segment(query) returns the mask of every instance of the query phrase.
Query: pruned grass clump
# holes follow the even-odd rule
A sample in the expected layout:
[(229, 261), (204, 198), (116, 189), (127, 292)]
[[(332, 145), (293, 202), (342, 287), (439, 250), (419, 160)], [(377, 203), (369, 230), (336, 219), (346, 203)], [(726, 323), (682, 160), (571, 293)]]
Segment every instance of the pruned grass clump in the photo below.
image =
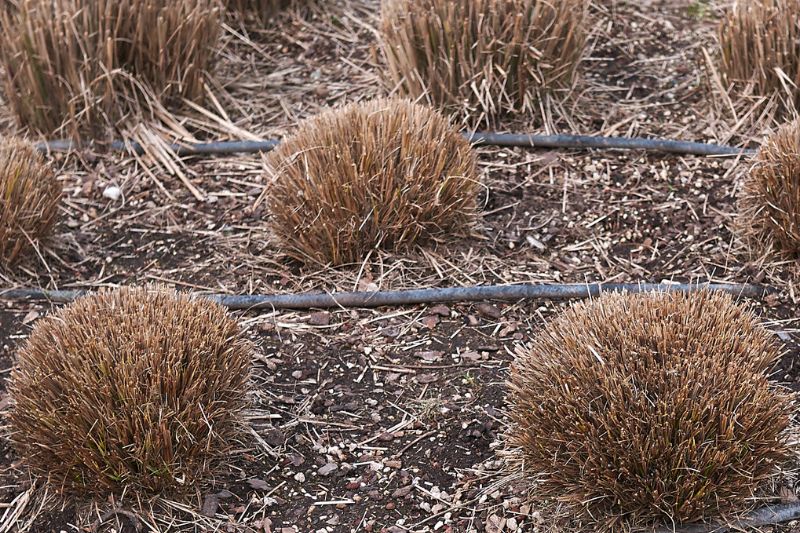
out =
[(98, 135), (130, 114), (148, 113), (150, 104), (179, 104), (183, 98), (194, 101), (202, 100), (205, 92), (204, 78), (212, 63), (214, 48), (219, 31), (219, 7), (215, 0), (20, 0), (20, 8), (12, 12), (0, 12), (0, 60), (7, 74), (4, 81), (5, 96), (21, 124), (44, 134), (60, 131), (73, 136), (81, 133)]
[(572, 87), (576, 66), (582, 57), (587, 34), (586, 14), (588, 1), (582, 0), (383, 0), (381, 28), (383, 54), (387, 63), (389, 81), (402, 95), (426, 99), (429, 103), (460, 115), (490, 122), (503, 114), (539, 112), (539, 104), (543, 95)]
[(721, 22), (718, 32), (718, 39), (721, 52), (720, 72), (726, 85), (739, 92), (761, 96), (778, 95), (785, 109), (796, 110), (800, 101), (800, 2), (796, 0), (749, 0), (735, 2)]
[(0, 267), (9, 267), (28, 254), (41, 242), (48, 237), (58, 215), (58, 208), (62, 194), (62, 188), (53, 171), (31, 144), (20, 140), (0, 136)]
[(712, 518), (746, 509), (790, 455), (786, 439), (792, 408), (789, 395), (770, 383), (766, 374), (780, 355), (772, 336), (750, 311), (727, 296), (703, 291), (695, 294), (605, 295), (591, 302), (576, 304), (542, 329), (528, 348), (519, 350), (510, 381), (511, 418), (513, 423), (507, 437), (521, 475), (534, 483), (536, 496), (559, 499), (593, 528), (606, 529), (666, 522), (669, 526)]
[(738, 205), (738, 212), (736, 224), (738, 232), (750, 249), (755, 255), (774, 254), (780, 258), (793, 260), (800, 259), (800, 120), (796, 120), (783, 126), (765, 141), (761, 147), (755, 163), (745, 179)]
[(53, 483), (69, 492), (100, 492), (127, 489), (156, 492), (190, 486), (212, 470), (229, 450), (238, 431), (248, 383), (251, 349), (235, 322), (218, 304), (165, 290), (148, 287), (107, 290), (83, 298), (37, 322), (27, 342), (21, 347), (11, 381), (13, 442), (33, 471), (50, 478)]
[(300, 260), (335, 265), (363, 261), (373, 249), (403, 250), (419, 242), (467, 232), (475, 218), (479, 183), (475, 156), (469, 143), (437, 112), (405, 100), (376, 100), (363, 104), (354, 104), (325, 112), (300, 124), (296, 132), (269, 155), (268, 162), (275, 181), (265, 193), (272, 215), (272, 227), (288, 255)]

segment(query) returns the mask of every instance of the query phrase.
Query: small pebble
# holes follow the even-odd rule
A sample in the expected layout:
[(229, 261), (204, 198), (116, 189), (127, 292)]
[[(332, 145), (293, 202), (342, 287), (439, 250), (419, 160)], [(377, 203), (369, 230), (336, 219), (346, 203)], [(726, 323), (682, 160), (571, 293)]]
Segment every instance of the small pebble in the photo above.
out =
[(121, 196), (122, 192), (120, 188), (116, 186), (108, 186), (102, 193), (103, 197), (113, 201), (117, 201)]

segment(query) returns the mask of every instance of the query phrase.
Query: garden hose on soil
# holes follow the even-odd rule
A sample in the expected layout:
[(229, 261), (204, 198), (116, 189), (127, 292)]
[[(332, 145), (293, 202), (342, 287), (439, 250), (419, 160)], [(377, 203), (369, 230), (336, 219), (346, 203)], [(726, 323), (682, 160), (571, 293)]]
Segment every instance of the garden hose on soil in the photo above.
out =
[(594, 136), (563, 134), (559, 135), (502, 134), (498, 133), (478, 133), (464, 133), (464, 137), (477, 146), (496, 146), (542, 148), (605, 149), (641, 150), (667, 153), (701, 155), (711, 156), (716, 155), (753, 155), (757, 150), (746, 149), (729, 146), (675, 140)]
[(757, 509), (741, 518), (728, 523), (716, 524), (701, 524), (672, 529), (661, 528), (653, 533), (721, 533), (729, 531), (744, 531), (748, 529), (789, 522), (800, 518), (800, 502), (793, 502), (784, 504), (770, 505)]
[[(592, 283), (588, 284), (524, 284), (437, 288), (390, 291), (258, 295), (198, 294), (198, 297), (208, 298), (232, 310), (312, 309), (317, 308), (359, 308), (457, 302), (471, 302), (491, 300), (502, 301), (516, 301), (530, 299), (557, 300), (588, 298), (597, 296), (604, 292), (625, 292), (634, 293), (659, 291), (670, 292), (691, 292), (704, 289), (725, 292), (738, 297), (759, 298), (775, 290), (770, 288), (757, 285), (712, 283), (704, 284), (643, 283), (635, 284)], [(86, 292), (74, 290), (18, 289), (0, 290), (0, 299), (15, 300), (43, 300), (55, 303), (68, 303)]]
[[(720, 145), (695, 142), (660, 139), (591, 136), (566, 134), (558, 135), (509, 134), (484, 132), (464, 132), (464, 137), (477, 146), (523, 147), (534, 148), (601, 149), (641, 150), (667, 153), (712, 156), (753, 155), (756, 150)], [(203, 156), (266, 152), (273, 149), (279, 144), (279, 140), (265, 140), (263, 141), (226, 141), (190, 144), (172, 144), (169, 148), (179, 156)], [(42, 152), (69, 152), (82, 146), (71, 141), (58, 140), (39, 143), (35, 146)], [(112, 151), (131, 152), (141, 155), (145, 152), (145, 148), (137, 142), (115, 141), (106, 146)]]

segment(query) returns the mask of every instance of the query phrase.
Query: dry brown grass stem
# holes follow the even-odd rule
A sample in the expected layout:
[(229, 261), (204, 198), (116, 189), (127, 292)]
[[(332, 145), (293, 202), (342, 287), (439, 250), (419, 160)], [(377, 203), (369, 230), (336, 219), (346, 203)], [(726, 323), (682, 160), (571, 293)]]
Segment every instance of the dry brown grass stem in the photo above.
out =
[(13, 442), (33, 471), (48, 477), (59, 488), (79, 492), (119, 491), (125, 488), (155, 492), (189, 487), (213, 470), (230, 449), (233, 437), (237, 436), (249, 377), (251, 346), (241, 335), (237, 323), (218, 305), (205, 300), (193, 300), (172, 291), (145, 287), (104, 291), (85, 297), (37, 322), (28, 340), (18, 352), (18, 365), (12, 373), (10, 391), (14, 402), (10, 416)]
[(607, 295), (590, 302), (578, 303), (544, 327), (529, 347), (519, 350), (510, 381), (512, 428), (507, 435), (511, 450), (517, 450), (526, 478), (539, 481), (535, 491), (538, 497), (551, 497), (569, 505), (586, 523), (604, 530), (664, 521), (671, 525), (703, 520), (746, 509), (790, 455), (786, 439), (792, 408), (791, 396), (769, 383), (766, 373), (781, 355), (772, 334), (761, 326), (756, 316), (726, 295), (703, 292), (694, 294)]
[(200, 100), (204, 97), (204, 79), (211, 64), (219, 30), (219, 7), (215, 0), (183, 0), (179, 2), (160, 0), (20, 0), (20, 8), (12, 13), (0, 11), (0, 60), (7, 73), (4, 82), (5, 95), (19, 122), (24, 126), (45, 134), (56, 132), (75, 137), (79, 134), (99, 135), (131, 114), (147, 113), (147, 100), (177, 104), (181, 99)]
[(480, 184), (476, 167), (476, 157), (469, 144), (442, 115), (426, 107), (403, 100), (377, 100), (362, 104), (354, 104), (325, 112), (300, 124), (294, 134), (269, 155), (268, 163), (275, 182), (264, 192), (272, 215), (271, 226), (287, 254), (299, 260), (334, 265), (363, 261), (372, 249), (403, 250), (419, 242), (449, 235), (467, 234), (474, 220)]
[(472, 117), (471, 123), (492, 122), (503, 113), (534, 113), (538, 111), (540, 98), (556, 90), (568, 89), (572, 86), (575, 70), (582, 56), (587, 35), (587, 0), (384, 0), (382, 6), (381, 43), (390, 85), (403, 95), (421, 99), (464, 117)]
[(31, 144), (20, 140), (0, 137), (0, 267), (9, 267), (30, 252), (38, 243), (47, 238), (57, 218), (62, 192), (62, 187), (55, 174)]
[(800, 118), (783, 126), (763, 143), (753, 167), (745, 178), (738, 204), (736, 227), (738, 232), (755, 256), (768, 253), (777, 255), (779, 259), (794, 260), (800, 259)]
[(785, 111), (796, 113), (800, 99), (800, 0), (740, 0), (731, 7), (719, 26), (718, 39), (721, 55), (720, 71), (724, 83), (735, 92), (768, 97), (778, 95)]

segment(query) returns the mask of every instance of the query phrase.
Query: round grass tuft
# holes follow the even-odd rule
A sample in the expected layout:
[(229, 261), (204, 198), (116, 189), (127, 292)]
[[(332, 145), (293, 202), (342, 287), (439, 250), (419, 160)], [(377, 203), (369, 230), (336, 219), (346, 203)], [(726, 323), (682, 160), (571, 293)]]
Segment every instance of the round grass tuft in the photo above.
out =
[(265, 193), (271, 212), (271, 226), (287, 254), (301, 261), (338, 265), (363, 261), (372, 250), (404, 250), (418, 243), (457, 234), (466, 234), (474, 222), (479, 184), (475, 155), (469, 143), (437, 112), (409, 101), (383, 99), (327, 111), (300, 124), (294, 133), (269, 154), (268, 161), (274, 181)]
[(790, 455), (786, 439), (792, 411), (791, 395), (770, 383), (766, 374), (781, 355), (772, 334), (761, 326), (756, 316), (726, 295), (702, 291), (694, 294), (664, 293), (632, 295), (613, 294), (576, 304), (544, 327), (529, 346), (519, 350), (510, 379), (511, 427), (507, 435), (513, 465), (533, 485), (535, 495), (564, 502), (586, 525), (601, 529), (666, 522), (668, 526), (707, 519), (747, 509)]
[(800, 120), (796, 120), (783, 126), (763, 143), (754, 165), (745, 179), (738, 203), (738, 213), (736, 221), (737, 231), (755, 255), (774, 253), (782, 259), (800, 260)]
[(12, 371), (10, 391), (13, 401), (10, 416), (13, 442), (31, 469), (67, 492), (90, 493), (131, 489), (142, 492), (179, 491), (213, 472), (219, 461), (224, 459), (239, 431), (249, 377), (251, 346), (241, 335), (239, 327), (221, 306), (204, 299), (190, 299), (173, 291), (145, 287), (106, 290), (81, 298), (38, 322), (18, 353), (18, 366)]
[(541, 97), (556, 90), (569, 89), (572, 85), (576, 68), (583, 54), (587, 33), (587, 0), (382, 0), (381, 45), (386, 62), (389, 85), (402, 95), (420, 99), (474, 123), (490, 123), (503, 114), (538, 113)]
[(58, 215), (58, 208), (62, 194), (62, 188), (54, 173), (32, 144), (17, 139), (0, 137), (0, 267), (8, 268), (25, 256), (31, 253), (37, 244), (48, 237)]

